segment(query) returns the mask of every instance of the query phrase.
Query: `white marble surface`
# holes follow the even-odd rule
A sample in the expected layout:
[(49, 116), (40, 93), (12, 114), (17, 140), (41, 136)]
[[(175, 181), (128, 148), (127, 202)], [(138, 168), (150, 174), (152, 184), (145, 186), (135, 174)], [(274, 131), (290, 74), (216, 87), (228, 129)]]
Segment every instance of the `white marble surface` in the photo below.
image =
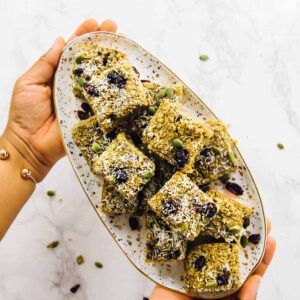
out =
[[(57, 35), (68, 36), (84, 18), (93, 17), (99, 20), (110, 17), (118, 21), (120, 31), (137, 41), (171, 67), (187, 84), (191, 86), (222, 119), (231, 125), (231, 133), (239, 141), (239, 146), (255, 177), (263, 198), (266, 212), (273, 222), (272, 235), (278, 239), (278, 249), (273, 263), (263, 281), (259, 293), (258, 299), (286, 300), (299, 299), (297, 293), (300, 262), (299, 214), (300, 204), (300, 37), (300, 3), (296, 0), (246, 0), (242, 1), (224, 0), (158, 0), (154, 1), (144, 0), (106, 0), (60, 0), (52, 1), (30, 0), (0, 0), (1, 63), (0, 82), (0, 130), (5, 126), (12, 87), (17, 76), (32, 64), (51, 44)], [(78, 184), (68, 161), (64, 159), (58, 163), (46, 179), (38, 188), (0, 244), (0, 299), (10, 300), (25, 299), (107, 299), (140, 300), (149, 294), (153, 284), (135, 270), (116, 246), (92, 210)], [(61, 245), (52, 252), (45, 247), (51, 240), (61, 240)], [(86, 263), (78, 268), (73, 260), (79, 253), (86, 257)], [(70, 295), (69, 287), (78, 282), (83, 287), (74, 295)], [(46, 194), (47, 189), (55, 189), (58, 195), (51, 200)], [(198, 56), (203, 53), (208, 54), (210, 58), (207, 62), (198, 61)], [(103, 262), (104, 269), (96, 269), (92, 263), (97, 260)], [(281, 141), (286, 147), (281, 152), (275, 145)]]

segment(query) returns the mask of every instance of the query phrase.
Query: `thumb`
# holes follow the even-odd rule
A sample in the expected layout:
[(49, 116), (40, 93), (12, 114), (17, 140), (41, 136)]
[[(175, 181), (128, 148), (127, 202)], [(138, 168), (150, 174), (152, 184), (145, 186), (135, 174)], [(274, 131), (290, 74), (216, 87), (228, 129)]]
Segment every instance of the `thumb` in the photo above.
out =
[(53, 75), (58, 64), (61, 53), (65, 45), (65, 41), (62, 37), (58, 37), (54, 42), (51, 48), (26, 72), (22, 77), (24, 79), (31, 84), (41, 84), (45, 83), (51, 79)]

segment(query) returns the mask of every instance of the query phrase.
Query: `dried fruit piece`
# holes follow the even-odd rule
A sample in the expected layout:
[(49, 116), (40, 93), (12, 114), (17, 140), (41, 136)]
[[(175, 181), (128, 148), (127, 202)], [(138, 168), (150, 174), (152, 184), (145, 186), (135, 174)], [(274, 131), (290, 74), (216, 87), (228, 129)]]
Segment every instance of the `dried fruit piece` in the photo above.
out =
[(73, 70), (73, 74), (76, 76), (78, 76), (82, 75), (84, 70), (81, 68), (79, 67)]
[(248, 241), (253, 244), (257, 244), (259, 243), (261, 239), (261, 235), (259, 234), (252, 234), (248, 237)]
[(171, 200), (164, 200), (163, 203), (161, 213), (164, 217), (170, 216), (169, 215), (177, 212), (178, 210), (178, 205), (175, 201)]
[(174, 155), (174, 165), (177, 169), (181, 168), (187, 163), (189, 158), (189, 154), (187, 150), (188, 149), (183, 148), (181, 149), (177, 149)]
[(74, 285), (74, 286), (70, 288), (70, 291), (74, 294), (77, 292), (80, 287), (80, 284), (78, 284)]
[(124, 75), (124, 74), (118, 71), (113, 70), (113, 71), (108, 74), (107, 76), (107, 80), (109, 84), (113, 84), (117, 86), (120, 89), (125, 88), (127, 80)]
[(203, 215), (205, 217), (209, 219), (213, 217), (217, 214), (218, 208), (217, 210), (217, 206), (214, 202), (210, 202), (202, 205), (194, 205), (196, 211)]
[(129, 218), (129, 223), (131, 230), (139, 230), (140, 227), (138, 218), (136, 217), (132, 217), (134, 216), (130, 217)]
[(123, 169), (116, 169), (114, 172), (114, 176), (117, 182), (121, 184), (122, 183), (123, 183), (127, 182), (128, 178), (127, 172)]
[(224, 274), (218, 275), (216, 278), (218, 286), (220, 286), (227, 285), (228, 283), (229, 276), (229, 272), (226, 270), (225, 270)]
[(209, 185), (210, 184), (202, 184), (204, 185), (200, 185), (199, 187), (202, 191), (206, 193), (207, 192), (208, 192), (210, 188)]
[(201, 270), (204, 266), (206, 262), (205, 256), (202, 255), (200, 256), (195, 260), (194, 265), (194, 269), (198, 271), (199, 270)]
[(243, 220), (243, 228), (246, 229), (250, 224), (250, 218), (248, 217), (244, 217)]
[(99, 91), (96, 86), (93, 85), (89, 83), (84, 83), (83, 87), (84, 89), (89, 95), (97, 97), (100, 95), (99, 92)]
[(241, 186), (236, 183), (229, 181), (227, 181), (225, 186), (227, 190), (236, 195), (243, 195), (243, 191), (244, 192)]

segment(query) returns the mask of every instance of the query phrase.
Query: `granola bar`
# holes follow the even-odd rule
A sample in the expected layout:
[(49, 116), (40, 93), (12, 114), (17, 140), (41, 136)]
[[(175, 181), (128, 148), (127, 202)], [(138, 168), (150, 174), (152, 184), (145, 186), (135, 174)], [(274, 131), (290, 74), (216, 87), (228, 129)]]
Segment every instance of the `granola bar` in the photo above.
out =
[(217, 215), (218, 209), (217, 205), (191, 181), (187, 175), (177, 171), (171, 178), (148, 202), (148, 204), (153, 211), (174, 231), (179, 232), (189, 240), (194, 240), (207, 224)]
[(180, 233), (172, 231), (164, 222), (152, 213), (148, 213), (146, 216), (147, 238), (146, 247), (146, 254), (147, 260), (157, 261), (161, 261), (182, 260), (185, 258), (187, 246), (187, 242)]
[(95, 116), (93, 116), (88, 119), (81, 121), (73, 127), (71, 133), (74, 140), (75, 144), (79, 147), (80, 151), (90, 167), (92, 169), (94, 159), (100, 156), (109, 144), (111, 142), (111, 138), (107, 135), (106, 135), (100, 130), (98, 122)]
[(222, 243), (216, 243), (212, 244), (207, 244), (199, 245), (192, 249), (185, 262), (184, 285), (185, 290), (192, 296), (198, 296), (205, 292), (212, 292), (227, 291), (237, 289), (240, 285), (239, 258), (239, 249), (237, 245)]
[(214, 202), (219, 208), (219, 212), (204, 229), (201, 233), (201, 235), (207, 235), (211, 236), (215, 238), (224, 238), (228, 242), (234, 242), (239, 241), (240, 237), (245, 233), (243, 227), (244, 219), (252, 217), (253, 210), (245, 205), (238, 202), (232, 198), (227, 196), (226, 195), (215, 190), (211, 189), (207, 194), (208, 196), (212, 198)]
[(124, 133), (117, 134), (117, 136), (107, 148), (100, 157), (95, 160), (94, 165), (94, 173), (103, 175), (106, 182), (114, 187), (118, 193), (128, 200), (134, 197), (153, 176), (155, 171), (155, 166), (152, 160), (148, 158), (145, 154), (135, 147), (126, 137)]

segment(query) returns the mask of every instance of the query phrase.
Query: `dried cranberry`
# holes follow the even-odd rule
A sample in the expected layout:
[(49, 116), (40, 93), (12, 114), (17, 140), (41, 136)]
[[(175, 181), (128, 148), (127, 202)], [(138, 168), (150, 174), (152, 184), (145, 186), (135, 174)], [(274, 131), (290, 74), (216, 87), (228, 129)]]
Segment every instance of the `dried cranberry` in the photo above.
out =
[(174, 166), (178, 169), (183, 167), (187, 162), (189, 158), (189, 154), (187, 150), (184, 148), (180, 148), (182, 149), (176, 149), (176, 151), (174, 155)]
[(201, 270), (204, 266), (206, 262), (206, 260), (205, 256), (201, 256), (203, 255), (200, 256), (195, 260), (194, 265), (194, 269), (198, 271)]
[(161, 211), (161, 214), (165, 217), (169, 216), (169, 215), (177, 212), (178, 210), (178, 205), (175, 201), (171, 200), (164, 200), (163, 203)]
[(202, 184), (204, 185), (200, 185), (199, 188), (204, 192), (208, 192), (210, 188), (209, 185), (210, 184)]
[(261, 235), (259, 234), (252, 234), (248, 237), (248, 241), (253, 244), (257, 244), (259, 243), (261, 239)]
[(118, 183), (124, 183), (128, 180), (128, 176), (126, 171), (123, 169), (116, 169), (114, 172), (114, 176), (116, 179)]
[(233, 182), (229, 181), (227, 181), (225, 186), (227, 190), (236, 195), (243, 195), (243, 191), (244, 192), (241, 186)]
[(113, 84), (117, 86), (120, 89), (124, 88), (126, 85), (127, 79), (125, 78), (124, 77), (122, 73), (118, 71), (111, 71), (107, 76), (107, 80), (109, 84)]
[(74, 285), (74, 286), (70, 288), (70, 290), (74, 295), (80, 287), (80, 284), (78, 284)]
[(78, 110), (77, 113), (79, 119), (81, 120), (85, 120), (89, 118), (90, 116), (87, 112), (80, 110)]
[[(108, 61), (108, 59), (110, 55), (109, 53), (106, 53), (103, 58), (102, 64), (104, 65), (102, 66), (106, 66)], [(101, 53), (99, 55), (99, 51), (98, 54), (99, 56)]]
[(99, 92), (96, 86), (93, 85), (88, 83), (85, 83), (83, 87), (88, 94), (92, 96), (98, 97), (99, 96)]
[(181, 253), (179, 249), (172, 249), (172, 251), (171, 249), (167, 255), (167, 259), (175, 259), (179, 257)]
[(73, 70), (73, 74), (77, 76), (79, 76), (83, 74), (84, 70), (81, 68), (77, 68)]
[(82, 102), (81, 107), (84, 111), (89, 112), (93, 113), (91, 112), (93, 112), (91, 106), (86, 102)]
[(229, 274), (229, 272), (227, 271), (225, 272), (224, 273), (224, 274), (217, 275), (216, 279), (217, 281), (218, 286), (222, 286), (228, 284)]
[(194, 206), (196, 211), (202, 215), (203, 215), (208, 218), (211, 218), (215, 216), (217, 212), (217, 207), (215, 203), (214, 202), (210, 202), (205, 204), (199, 205), (195, 204)]
[(129, 216), (129, 223), (131, 230), (138, 230), (139, 228), (139, 220), (135, 217), (131, 216), (130, 218)]
[(200, 153), (201, 156), (206, 156), (204, 157), (210, 156), (211, 152), (211, 149), (209, 147), (205, 147)]
[(104, 135), (111, 141), (116, 138), (116, 132), (115, 131), (111, 131), (111, 132)]
[(244, 217), (243, 220), (243, 228), (245, 228), (245, 229), (250, 225), (250, 221), (249, 217)]

